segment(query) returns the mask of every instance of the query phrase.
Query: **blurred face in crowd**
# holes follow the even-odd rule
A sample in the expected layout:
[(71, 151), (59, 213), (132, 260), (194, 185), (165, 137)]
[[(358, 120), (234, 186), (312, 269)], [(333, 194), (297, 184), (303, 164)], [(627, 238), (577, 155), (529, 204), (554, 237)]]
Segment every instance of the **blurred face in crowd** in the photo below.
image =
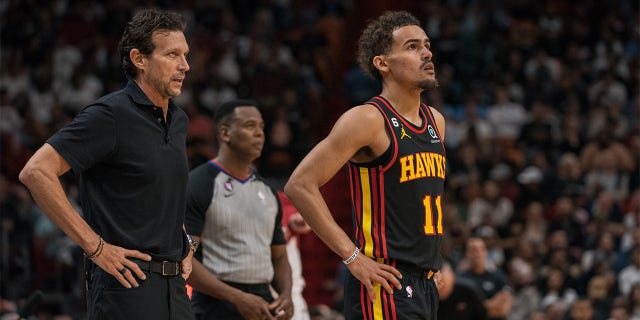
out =
[(632, 247), (630, 259), (632, 263), (633, 264), (640, 267), (640, 246)]
[(629, 316), (627, 311), (624, 307), (618, 306), (614, 306), (616, 307), (613, 307), (610, 313), (609, 319), (614, 320), (628, 320)]
[(548, 276), (547, 283), (549, 290), (560, 290), (562, 287), (564, 283), (564, 276), (562, 272), (560, 270), (556, 269), (551, 269)]
[(603, 276), (595, 276), (589, 281), (588, 288), (588, 297), (592, 299), (600, 300), (604, 300), (606, 298), (608, 290), (606, 280)]
[(577, 320), (591, 320), (593, 316), (593, 310), (590, 301), (585, 299), (575, 301), (570, 310), (571, 318)]
[(486, 268), (487, 250), (485, 243), (482, 239), (478, 238), (472, 238), (468, 240), (466, 248), (466, 257), (469, 263), (471, 270), (478, 272), (482, 272)]

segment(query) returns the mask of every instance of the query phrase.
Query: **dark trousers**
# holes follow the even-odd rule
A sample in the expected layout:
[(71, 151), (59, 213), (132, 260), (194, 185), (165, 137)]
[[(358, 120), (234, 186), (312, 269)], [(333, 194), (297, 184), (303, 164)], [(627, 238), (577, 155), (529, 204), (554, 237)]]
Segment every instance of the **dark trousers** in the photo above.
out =
[[(242, 320), (244, 319), (233, 304), (227, 301), (217, 299), (194, 290), (192, 294), (192, 305), (195, 317), (196, 320)], [(268, 284), (243, 284), (228, 282), (225, 283), (238, 289), (244, 292), (250, 293), (261, 297), (269, 303), (274, 301)]]
[(403, 277), (400, 281), (402, 285), (402, 289), (393, 288), (393, 294), (389, 295), (379, 284), (374, 285), (376, 302), (372, 303), (368, 296), (368, 292), (358, 279), (349, 272), (345, 281), (344, 292), (344, 315), (347, 320), (375, 319), (430, 320), (436, 320), (439, 298), (436, 286), (432, 277), (434, 272), (415, 268), (405, 268), (397, 266)]
[(181, 276), (163, 276), (159, 274), (146, 271), (146, 280), (142, 281), (138, 279), (139, 287), (125, 288), (112, 276), (97, 266), (93, 266), (90, 279), (88, 279), (88, 289), (87, 293), (88, 315), (89, 320), (135, 319), (164, 320), (192, 320), (193, 316), (185, 286), (186, 282)]

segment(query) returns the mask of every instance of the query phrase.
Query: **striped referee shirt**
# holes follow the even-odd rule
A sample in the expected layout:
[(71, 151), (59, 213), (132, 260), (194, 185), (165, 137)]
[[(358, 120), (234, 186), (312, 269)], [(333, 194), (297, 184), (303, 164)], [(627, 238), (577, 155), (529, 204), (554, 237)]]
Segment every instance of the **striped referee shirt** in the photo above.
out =
[(270, 283), (274, 275), (271, 257), (271, 245), (285, 245), (285, 240), (281, 225), (282, 214), (276, 191), (260, 177), (253, 173), (246, 179), (235, 178), (219, 164), (212, 160), (197, 167), (190, 172), (187, 199), (187, 208), (185, 222), (188, 233), (201, 237), (201, 249), (195, 257), (211, 272), (223, 281), (247, 284)]

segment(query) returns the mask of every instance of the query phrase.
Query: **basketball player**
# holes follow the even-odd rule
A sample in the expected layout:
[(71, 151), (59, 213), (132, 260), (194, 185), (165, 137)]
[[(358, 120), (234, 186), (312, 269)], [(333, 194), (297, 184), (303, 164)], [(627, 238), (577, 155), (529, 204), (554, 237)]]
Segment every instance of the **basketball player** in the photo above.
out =
[[(429, 39), (416, 18), (406, 12), (387, 12), (367, 26), (360, 38), (358, 59), (361, 67), (370, 75), (382, 81), (382, 92), (364, 104), (348, 110), (338, 119), (329, 135), (310, 152), (294, 171), (285, 188), (285, 192), (310, 226), (329, 247), (340, 256), (350, 272), (345, 282), (345, 318), (350, 319), (436, 319), (438, 298), (433, 276), (442, 265), (440, 251), (443, 232), (442, 223), (442, 198), (446, 166), (444, 144), (445, 120), (437, 110), (422, 103), (420, 98), (423, 90), (437, 87)], [(353, 239), (349, 238), (334, 220), (319, 190), (346, 163), (349, 169), (353, 219), (355, 223)]]

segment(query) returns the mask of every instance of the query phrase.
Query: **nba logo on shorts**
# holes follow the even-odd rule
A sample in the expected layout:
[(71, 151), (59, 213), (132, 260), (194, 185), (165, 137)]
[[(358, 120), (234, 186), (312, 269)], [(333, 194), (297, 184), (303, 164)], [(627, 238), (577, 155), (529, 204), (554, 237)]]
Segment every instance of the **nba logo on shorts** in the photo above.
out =
[(413, 294), (413, 291), (411, 286), (407, 286), (406, 288), (407, 296), (408, 298), (412, 298)]

